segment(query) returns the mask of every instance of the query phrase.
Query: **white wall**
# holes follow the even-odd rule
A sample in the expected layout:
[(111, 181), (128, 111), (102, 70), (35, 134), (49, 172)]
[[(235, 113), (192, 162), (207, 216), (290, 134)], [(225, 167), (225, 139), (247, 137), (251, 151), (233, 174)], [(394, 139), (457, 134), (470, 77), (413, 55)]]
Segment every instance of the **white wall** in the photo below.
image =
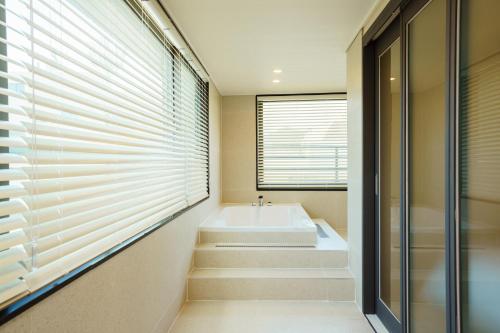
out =
[(348, 232), (349, 260), (349, 266), (355, 280), (356, 292), (356, 302), (361, 308), (362, 302), (362, 191), (362, 169), (363, 165), (362, 152), (362, 58), (362, 34), (360, 31), (354, 40), (347, 51), (347, 89), (348, 111), (348, 192), (347, 224)]
[(265, 201), (279, 203), (300, 202), (312, 218), (323, 218), (341, 234), (345, 234), (347, 215), (347, 191), (256, 191), (256, 120), (255, 95), (246, 95), (244, 96), (223, 96), (222, 101), (222, 168), (223, 172), (222, 183), (222, 200), (226, 203), (256, 202), (259, 194), (263, 194)]
[(197, 228), (204, 218), (220, 204), (220, 96), (215, 86), (210, 84), (209, 116), (210, 120), (210, 198), (181, 216), (174, 220), (69, 284), (47, 298), (0, 327), (0, 332), (33, 333), (78, 332), (105, 333), (110, 332), (129, 333), (167, 332), (185, 300), (186, 277), (191, 267), (193, 249), (197, 240)]
[(367, 15), (360, 30), (355, 37), (346, 51), (347, 65), (347, 88), (348, 110), (348, 156), (349, 160), (348, 169), (349, 180), (348, 183), (347, 228), (349, 252), (349, 267), (355, 279), (356, 291), (356, 302), (359, 307), (362, 307), (362, 192), (363, 191), (362, 184), (363, 179), (362, 170), (363, 163), (362, 154), (362, 136), (363, 132), (362, 123), (362, 54), (363, 50), (362, 43), (363, 33), (367, 31), (374, 22), (381, 12), (389, 2), (389, 0), (378, 0)]

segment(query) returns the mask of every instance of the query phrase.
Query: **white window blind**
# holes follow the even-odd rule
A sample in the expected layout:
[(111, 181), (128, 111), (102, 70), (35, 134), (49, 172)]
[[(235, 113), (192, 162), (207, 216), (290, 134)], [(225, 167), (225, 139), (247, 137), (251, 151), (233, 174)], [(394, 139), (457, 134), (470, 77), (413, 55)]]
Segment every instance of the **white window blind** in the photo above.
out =
[(345, 188), (347, 183), (347, 108), (346, 97), (343, 93), (333, 95), (273, 96), (257, 96), (257, 186), (259, 190), (285, 189), (328, 189)]
[(0, 282), (0, 302), (4, 306), (24, 295), (36, 290), (131, 237), (165, 222), (174, 215), (208, 196), (208, 86), (152, 22), (139, 0), (118, 1), (86, 0), (6, 0), (0, 2)]

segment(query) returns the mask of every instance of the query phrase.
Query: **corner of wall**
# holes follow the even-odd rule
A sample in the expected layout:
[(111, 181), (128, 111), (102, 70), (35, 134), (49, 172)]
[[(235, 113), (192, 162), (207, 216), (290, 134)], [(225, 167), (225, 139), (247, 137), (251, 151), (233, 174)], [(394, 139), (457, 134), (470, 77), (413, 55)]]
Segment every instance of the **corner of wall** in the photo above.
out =
[(348, 235), (349, 257), (349, 267), (354, 277), (356, 289), (356, 303), (360, 308), (362, 305), (362, 196), (362, 180), (363, 176), (362, 171), (362, 131), (363, 129), (362, 120), (362, 32), (360, 30), (347, 51), (347, 88), (348, 110), (348, 154), (349, 158), (348, 171), (349, 176), (348, 185), (348, 197), (347, 220)]

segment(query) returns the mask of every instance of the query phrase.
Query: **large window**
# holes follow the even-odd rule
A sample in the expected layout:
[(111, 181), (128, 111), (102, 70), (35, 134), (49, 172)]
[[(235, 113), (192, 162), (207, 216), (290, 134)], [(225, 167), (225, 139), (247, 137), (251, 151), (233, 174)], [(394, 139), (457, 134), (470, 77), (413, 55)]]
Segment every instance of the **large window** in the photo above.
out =
[(345, 189), (347, 185), (347, 106), (345, 94), (324, 95), (257, 96), (257, 189), (262, 190), (322, 190)]
[(44, 286), (112, 248), (165, 223), (182, 211), (208, 197), (208, 86), (147, 16), (139, 0), (118, 1), (86, 0), (2, 0), (1, 12), (0, 77), (0, 164), (0, 303), (5, 305)]

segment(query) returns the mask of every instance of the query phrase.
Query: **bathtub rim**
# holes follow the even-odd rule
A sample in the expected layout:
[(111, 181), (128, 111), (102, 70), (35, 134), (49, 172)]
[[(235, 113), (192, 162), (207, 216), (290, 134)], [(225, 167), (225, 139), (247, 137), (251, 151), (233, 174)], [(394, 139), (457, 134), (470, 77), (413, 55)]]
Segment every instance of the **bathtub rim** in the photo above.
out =
[(218, 218), (225, 208), (232, 207), (255, 207), (256, 210), (260, 206), (253, 206), (252, 203), (222, 203), (217, 211), (208, 217), (200, 224), (199, 229), (200, 232), (216, 232), (220, 233), (229, 232), (271, 233), (278, 233), (282, 232), (291, 233), (297, 232), (316, 233), (317, 229), (315, 223), (304, 208), (301, 203), (295, 202), (290, 203), (274, 203), (270, 205), (265, 204), (265, 207), (284, 206), (300, 207), (300, 208), (308, 218), (308, 222), (307, 225), (301, 226), (227, 226), (210, 226), (210, 222)]

